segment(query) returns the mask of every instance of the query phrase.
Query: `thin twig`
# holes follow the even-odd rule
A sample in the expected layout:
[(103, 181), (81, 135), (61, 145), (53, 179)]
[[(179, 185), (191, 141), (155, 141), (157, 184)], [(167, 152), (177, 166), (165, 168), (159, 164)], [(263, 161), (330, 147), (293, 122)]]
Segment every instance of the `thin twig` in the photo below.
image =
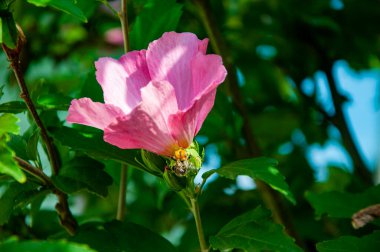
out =
[(349, 123), (343, 110), (344, 103), (348, 100), (338, 92), (336, 82), (332, 74), (332, 65), (325, 60), (326, 64), (324, 70), (326, 74), (330, 91), (332, 96), (332, 100), (334, 105), (335, 110), (335, 114), (332, 118), (331, 122), (338, 128), (342, 136), (343, 143), (349, 152), (354, 164), (354, 173), (364, 181), (369, 184), (373, 184), (373, 180), (372, 175), (366, 165), (362, 157), (359, 152), (357, 145), (353, 139), (353, 135), (350, 131), (349, 127)]
[(49, 177), (39, 169), (35, 167), (26, 161), (16, 156), (15, 155), (14, 159), (22, 169), (40, 180), (43, 184), (50, 187), (52, 184)]
[(22, 48), (26, 41), (25, 37), (21, 29), (19, 27), (19, 36), (17, 46), (15, 49), (8, 48), (5, 44), (2, 44), (3, 51), (5, 52), (10, 63), (10, 65), (15, 75), (16, 79), (21, 91), (20, 96), (24, 101), (34, 120), (37, 125), (40, 129), (41, 136), (46, 148), (53, 174), (57, 175), (59, 171), (58, 156), (53, 145), (51, 138), (49, 137), (46, 129), (42, 122), (32, 101), (26, 84), (23, 75), (21, 71), (20, 60), (20, 56)]
[[(244, 136), (247, 141), (247, 151), (252, 156), (261, 156), (261, 151), (253, 134), (248, 111), (242, 101), (236, 74), (236, 70), (232, 63), (232, 58), (224, 41), (212, 17), (208, 1), (202, 0), (193, 0), (198, 9), (199, 14), (210, 40), (211, 45), (216, 53), (222, 56), (225, 65), (229, 74), (227, 76), (227, 84), (233, 103), (243, 120), (243, 132)], [(288, 210), (284, 205), (282, 200), (276, 192), (263, 182), (256, 180), (256, 184), (265, 204), (272, 212), (274, 220), (279, 223), (284, 225), (288, 233), (297, 239), (299, 244), (302, 244), (298, 235), (294, 229), (289, 215), (288, 214)]]
[[(119, 197), (117, 213), (116, 219), (121, 221), (124, 220), (126, 209), (126, 196), (127, 180), (128, 166), (124, 164), (121, 164), (120, 182)], [(118, 15), (120, 19), (122, 29), (124, 46), (124, 52), (126, 53), (130, 50), (129, 37), (128, 15), (127, 8), (127, 0), (121, 0), (121, 9)]]

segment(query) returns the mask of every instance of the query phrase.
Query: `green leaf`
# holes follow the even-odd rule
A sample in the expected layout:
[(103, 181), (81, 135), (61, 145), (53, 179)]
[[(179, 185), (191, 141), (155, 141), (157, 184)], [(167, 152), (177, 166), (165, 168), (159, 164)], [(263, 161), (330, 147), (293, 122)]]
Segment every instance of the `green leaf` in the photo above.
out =
[(294, 204), (296, 202), (293, 195), (289, 189), (284, 177), (279, 171), (276, 167), (279, 163), (274, 159), (260, 157), (262, 158), (257, 158), (241, 160), (234, 162), (228, 164), (216, 170), (216, 173), (223, 177), (231, 179), (236, 179), (237, 176), (241, 175), (245, 175), (249, 176), (254, 179), (258, 179), (263, 181), (276, 190), (283, 194), (288, 200)]
[(50, 131), (55, 138), (60, 141), (63, 145), (68, 146), (78, 151), (82, 151), (91, 156), (95, 158), (99, 158), (110, 159), (120, 162), (128, 164), (140, 169), (144, 168), (136, 161), (136, 157), (140, 157), (140, 150), (123, 150), (104, 142), (102, 132), (95, 132), (89, 133), (85, 135), (81, 133), (74, 129), (66, 127), (56, 128), (50, 129)]
[(1, 141), (0, 144), (0, 173), (6, 174), (12, 177), (18, 181), (18, 182), (22, 183), (26, 182), (26, 177), (25, 175), (19, 167), (16, 161), (14, 160), (15, 154), (6, 144), (5, 141)]
[(80, 20), (84, 22), (88, 22), (86, 17), (80, 8), (77, 7), (76, 2), (77, 1), (69, 0), (26, 0), (30, 3), (36, 5), (34, 6), (43, 7), (50, 6), (59, 10), (66, 13), (78, 18)]
[(131, 47), (134, 49), (140, 49), (147, 48), (148, 44), (152, 41), (160, 37), (164, 32), (168, 31), (172, 31), (176, 29), (177, 25), (182, 14), (182, 4), (177, 4), (175, 0), (168, 0), (164, 1), (160, 0), (148, 0), (144, 7), (137, 17), (130, 34)]
[(315, 210), (315, 212), (318, 217), (326, 213), (329, 217), (338, 218), (350, 218), (356, 212), (362, 209), (371, 205), (376, 204), (380, 202), (380, 185), (372, 187), (362, 193), (348, 193), (335, 191), (322, 193), (306, 192), (306, 198)]
[(19, 119), (15, 116), (12, 114), (4, 114), (0, 116), (0, 123), (1, 127), (0, 128), (0, 136), (5, 133), (9, 133), (18, 134), (20, 130), (20, 129), (17, 123), (18, 123)]
[(23, 183), (26, 181), (26, 177), (19, 167), (17, 163), (14, 159), (16, 153), (12, 149), (8, 147), (7, 143), (10, 139), (8, 133), (19, 134), (20, 129), (17, 123), (20, 120), (12, 114), (2, 114), (0, 117), (0, 126), (1, 124), (0, 131), (0, 173), (9, 175), (18, 181), (18, 182)]
[(23, 251), (34, 252), (48, 251), (61, 252), (96, 252), (96, 251), (83, 244), (77, 244), (65, 241), (15, 241), (11, 242), (7, 242), (0, 244), (0, 251), (15, 252)]
[(18, 35), (15, 21), (11, 12), (6, 10), (2, 10), (0, 14), (0, 44), (2, 43), (6, 45), (9, 48), (15, 48), (17, 43)]
[(30, 184), (32, 183), (21, 184), (14, 182), (12, 182), (5, 191), (0, 198), (0, 225), (2, 225), (7, 222), (9, 218), (11, 215), (20, 204), (23, 201), (19, 199), (21, 198), (26, 199), (25, 194), (29, 191), (35, 190), (36, 189), (36, 185)]
[(48, 109), (63, 110), (67, 111), (69, 107), (71, 100), (72, 99), (61, 94), (44, 94), (46, 95), (41, 95), (38, 97), (37, 104), (41, 106)]
[(269, 211), (259, 206), (259, 207), (235, 218), (227, 224), (219, 231), (217, 235), (210, 237), (210, 243), (213, 249), (226, 250), (234, 248), (249, 251), (279, 251), (284, 252), (303, 251), (294, 243), (294, 239), (286, 235), (284, 229), (281, 225), (273, 223)]
[(129, 223), (124, 223), (117, 221), (113, 221), (103, 224), (90, 224), (81, 226), (75, 236), (71, 240), (75, 242), (84, 243), (88, 244), (92, 248), (100, 252), (119, 251), (130, 252), (134, 251), (145, 252), (158, 251), (173, 252), (177, 250), (164, 238), (140, 225), (128, 222)]
[(93, 159), (85, 157), (78, 157), (65, 164), (61, 168), (58, 176), (53, 176), (52, 179), (55, 185), (63, 191), (69, 194), (76, 192), (83, 189), (87, 189), (88, 191), (104, 197), (108, 195), (108, 187), (113, 183), (112, 177), (107, 174), (104, 170), (104, 164), (101, 163)]
[(24, 102), (16, 101), (10, 101), (12, 102), (8, 102), (0, 104), (0, 112), (11, 113), (20, 113), (26, 110), (27, 110), (27, 108)]
[(27, 141), (27, 148), (26, 150), (29, 158), (27, 159), (36, 160), (37, 160), (38, 152), (37, 147), (40, 134), (40, 131), (38, 127), (36, 130), (35, 128), (33, 132), (30, 136)]
[(372, 233), (372, 234), (358, 238), (359, 237), (347, 236), (342, 236), (337, 239), (321, 242), (317, 244), (317, 250), (320, 252), (375, 252), (379, 251), (380, 245), (380, 231), (376, 231)]

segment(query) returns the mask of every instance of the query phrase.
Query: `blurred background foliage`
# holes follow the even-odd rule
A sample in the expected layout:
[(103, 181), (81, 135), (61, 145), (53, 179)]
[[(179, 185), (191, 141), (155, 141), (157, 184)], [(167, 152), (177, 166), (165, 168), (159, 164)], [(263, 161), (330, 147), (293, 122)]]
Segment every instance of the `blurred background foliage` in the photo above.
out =
[[(354, 131), (346, 106), (353, 105), (352, 97), (355, 92), (342, 92), (342, 84), (335, 70), (339, 62), (344, 62), (349, 72), (372, 71), (376, 85), (375, 94), (366, 92), (374, 109), (379, 106), (380, 28), (376, 21), (380, 19), (380, 1), (330, 0), (309, 1), (287, 0), (246, 0), (178, 1), (135, 0), (128, 2), (128, 10), (132, 50), (146, 48), (149, 42), (161, 36), (164, 31), (193, 32), (200, 38), (210, 37), (209, 53), (221, 53), (229, 71), (227, 80), (219, 89), (214, 106), (197, 139), (206, 149), (205, 171), (239, 159), (257, 156), (273, 157), (279, 161), (279, 167), (297, 201), (295, 206), (278, 197), (290, 227), (297, 236), (298, 243), (305, 251), (316, 251), (316, 243), (344, 236), (360, 236), (369, 235), (378, 228), (378, 221), (358, 230), (351, 228), (351, 215), (361, 209), (379, 202), (380, 188), (375, 186), (377, 156), (366, 156), (359, 142), (361, 135)], [(99, 139), (80, 139), (76, 132), (99, 136), (102, 132), (83, 126), (66, 124), (65, 119), (72, 98), (89, 97), (96, 101), (103, 101), (101, 89), (96, 81), (94, 63), (99, 57), (120, 57), (123, 53), (123, 47), (119, 37), (120, 20), (101, 1), (87, 0), (75, 0), (78, 10), (72, 15), (64, 12), (60, 6), (36, 7), (37, 0), (24, 1), (16, 0), (10, 7), (15, 20), (25, 33), (27, 42), (22, 52), (22, 69), (32, 98), (59, 151), (62, 165), (68, 170), (81, 169), (79, 174), (68, 174), (60, 184), (70, 196), (69, 201), (74, 215), (80, 224), (111, 221), (116, 214), (120, 169), (120, 162), (135, 162), (129, 153), (104, 147)], [(162, 181), (153, 176), (135, 169), (129, 169), (127, 193), (127, 220), (141, 225), (164, 236), (181, 251), (198, 251), (198, 242), (193, 219), (176, 193), (168, 190)], [(4, 240), (14, 235), (23, 240), (65, 237), (54, 210), (55, 198), (42, 190), (37, 190), (29, 175), (27, 184), (18, 184), (4, 174), (1, 178), (0, 240)], [(237, 182), (214, 176), (206, 187), (201, 199), (201, 210), (206, 236), (214, 235), (231, 219), (260, 205), (265, 205), (254, 183), (244, 178), (239, 178)], [(4, 53), (0, 51), (0, 112), (17, 114), (21, 133), (11, 132), (7, 144), (18, 156), (42, 167), (50, 175), (47, 157), (33, 121), (25, 111), (16, 82)], [(317, 157), (310, 154), (311, 146), (323, 146), (333, 140), (347, 162), (318, 162)], [(91, 244), (92, 248), (106, 252), (100, 232), (98, 241), (82, 232), (82, 236), (71, 238), (75, 242)], [(92, 177), (88, 184), (83, 185), (80, 176)], [(323, 244), (318, 246), (319, 252), (330, 245)], [(115, 9), (119, 8), (118, 2), (109, 2)], [(76, 130), (70, 130), (62, 126), (69, 126)], [(125, 231), (134, 227), (125, 226)], [(354, 90), (363, 88), (359, 84)], [(372, 140), (380, 136), (373, 134)], [(117, 225), (111, 222), (109, 228)]]

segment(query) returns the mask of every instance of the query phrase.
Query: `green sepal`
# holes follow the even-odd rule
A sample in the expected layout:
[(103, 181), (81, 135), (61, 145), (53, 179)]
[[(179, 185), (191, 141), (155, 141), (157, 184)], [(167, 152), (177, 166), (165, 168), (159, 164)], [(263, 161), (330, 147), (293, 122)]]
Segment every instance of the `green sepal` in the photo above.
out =
[(163, 177), (169, 188), (175, 191), (181, 191), (185, 189), (186, 187), (187, 181), (186, 177), (180, 177), (176, 175), (169, 169), (165, 169), (164, 174), (163, 172)]
[(142, 164), (141, 164), (147, 172), (159, 177), (162, 177), (164, 168), (166, 165), (165, 159), (164, 159), (160, 156), (148, 151), (141, 149), (141, 158)]

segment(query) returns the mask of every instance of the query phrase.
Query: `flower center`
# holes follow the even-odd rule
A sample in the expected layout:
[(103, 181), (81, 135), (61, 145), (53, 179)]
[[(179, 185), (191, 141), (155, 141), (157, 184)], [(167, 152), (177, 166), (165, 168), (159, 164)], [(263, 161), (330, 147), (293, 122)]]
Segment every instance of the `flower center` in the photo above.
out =
[(188, 159), (187, 155), (186, 150), (185, 150), (181, 148), (179, 149), (174, 152), (174, 156), (173, 158), (178, 161), (184, 161)]

